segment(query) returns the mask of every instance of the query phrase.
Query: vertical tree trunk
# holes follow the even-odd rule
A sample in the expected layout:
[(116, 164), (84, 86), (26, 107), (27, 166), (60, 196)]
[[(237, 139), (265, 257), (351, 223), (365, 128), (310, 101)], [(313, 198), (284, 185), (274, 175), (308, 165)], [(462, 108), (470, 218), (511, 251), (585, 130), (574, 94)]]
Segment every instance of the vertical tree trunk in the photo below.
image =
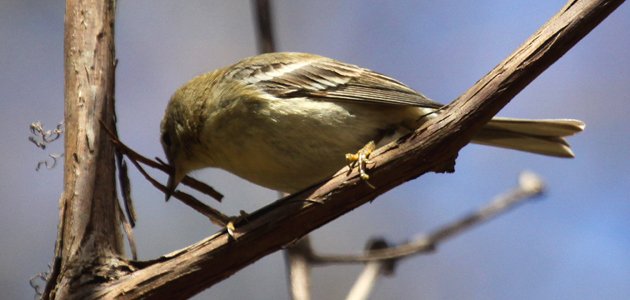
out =
[(64, 191), (60, 200), (60, 222), (53, 271), (44, 298), (65, 299), (89, 297), (96, 283), (109, 280), (116, 275), (118, 262), (124, 251), (120, 229), (120, 217), (115, 184), (114, 148), (100, 121), (110, 128), (115, 127), (114, 108), (114, 84), (115, 62), (114, 33), (115, 0), (68, 0), (66, 5), (64, 45), (65, 73), (65, 142)]

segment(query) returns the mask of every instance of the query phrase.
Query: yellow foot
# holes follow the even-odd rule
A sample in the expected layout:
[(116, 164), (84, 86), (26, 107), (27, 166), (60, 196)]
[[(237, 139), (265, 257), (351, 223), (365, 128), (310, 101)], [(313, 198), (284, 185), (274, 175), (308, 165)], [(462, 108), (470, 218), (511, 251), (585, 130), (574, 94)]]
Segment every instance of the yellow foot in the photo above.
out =
[(367, 164), (372, 162), (369, 159), (370, 154), (375, 150), (376, 146), (374, 142), (375, 141), (371, 141), (367, 144), (356, 153), (352, 154), (346, 154), (346, 159), (350, 168), (352, 168), (356, 165), (358, 165), (360, 175), (361, 179), (365, 181), (370, 187), (375, 188), (373, 185), (368, 182), (369, 176), (366, 171)]
[(237, 223), (241, 221), (242, 220), (246, 220), (248, 216), (246, 212), (241, 210), (239, 216), (229, 218), (231, 219), (225, 226), (228, 233), (235, 241), (237, 239), (236, 234), (235, 236), (236, 228), (235, 223)]
[(236, 228), (233, 221), (229, 221), (226, 225), (226, 229), (230, 237), (232, 237), (235, 241), (236, 239), (235, 232)]

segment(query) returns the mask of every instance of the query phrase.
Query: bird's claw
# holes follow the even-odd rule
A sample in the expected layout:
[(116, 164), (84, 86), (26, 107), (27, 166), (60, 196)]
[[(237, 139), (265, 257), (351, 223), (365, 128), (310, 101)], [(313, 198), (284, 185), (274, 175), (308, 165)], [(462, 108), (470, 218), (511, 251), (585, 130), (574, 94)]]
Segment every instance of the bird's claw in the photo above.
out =
[(375, 188), (373, 185), (368, 182), (370, 177), (366, 170), (367, 168), (367, 164), (372, 163), (369, 159), (370, 154), (377, 148), (373, 140), (368, 143), (365, 146), (355, 153), (350, 153), (346, 154), (346, 159), (350, 168), (352, 168), (356, 165), (358, 165), (359, 173), (361, 179), (367, 183), (370, 187)]
[(235, 236), (236, 228), (235, 223), (239, 222), (242, 220), (246, 220), (249, 215), (245, 211), (241, 210), (239, 216), (231, 217), (229, 221), (225, 226), (229, 236), (233, 238), (235, 240), (237, 239), (236, 234)]

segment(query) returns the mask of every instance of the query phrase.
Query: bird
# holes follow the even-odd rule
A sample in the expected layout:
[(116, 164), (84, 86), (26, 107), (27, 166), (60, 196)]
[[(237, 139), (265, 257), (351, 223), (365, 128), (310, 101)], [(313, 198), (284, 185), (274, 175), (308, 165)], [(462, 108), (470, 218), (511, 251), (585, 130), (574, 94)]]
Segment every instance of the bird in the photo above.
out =
[[(173, 168), (167, 184), (167, 199), (187, 173), (209, 167), (223, 169), (248, 181), (270, 189), (288, 193), (297, 192), (332, 175), (347, 164), (345, 153), (354, 153), (372, 142), (375, 147), (384, 145), (416, 129), (429, 120), (439, 115), (444, 105), (434, 101), (397, 80), (366, 68), (313, 54), (293, 52), (277, 52), (248, 57), (230, 66), (197, 76), (176, 90), (168, 103), (161, 125), (161, 141), (167, 160)], [(488, 145), (557, 157), (574, 157), (573, 152), (564, 138), (585, 129), (584, 122), (573, 119), (546, 119), (536, 120), (494, 117), (472, 139), (473, 143)]]

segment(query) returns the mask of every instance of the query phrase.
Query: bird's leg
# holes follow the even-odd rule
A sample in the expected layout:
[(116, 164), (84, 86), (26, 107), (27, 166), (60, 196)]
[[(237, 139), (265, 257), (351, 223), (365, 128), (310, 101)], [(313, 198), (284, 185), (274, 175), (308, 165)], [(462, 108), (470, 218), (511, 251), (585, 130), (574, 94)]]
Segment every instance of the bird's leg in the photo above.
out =
[(370, 154), (376, 149), (375, 141), (371, 141), (362, 148), (355, 153), (354, 154), (350, 153), (346, 154), (346, 159), (350, 168), (352, 168), (356, 165), (358, 165), (360, 175), (361, 179), (365, 181), (370, 187), (375, 188), (373, 185), (368, 182), (369, 176), (366, 171), (367, 164), (372, 162), (369, 159)]
[(242, 210), (241, 209), (239, 216), (231, 217), (229, 221), (225, 226), (226, 229), (228, 233), (232, 238), (236, 239), (235, 233), (236, 229), (235, 223), (237, 223), (241, 221), (242, 220), (246, 220), (249, 215), (249, 214)]

